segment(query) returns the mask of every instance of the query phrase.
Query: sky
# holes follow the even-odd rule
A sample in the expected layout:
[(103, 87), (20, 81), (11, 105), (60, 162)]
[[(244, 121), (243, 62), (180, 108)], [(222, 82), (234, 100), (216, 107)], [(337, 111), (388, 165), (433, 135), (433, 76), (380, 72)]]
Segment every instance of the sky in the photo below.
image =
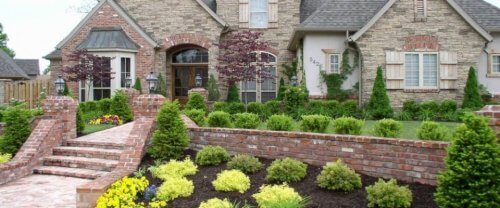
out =
[[(86, 5), (93, 0), (0, 0), (0, 23), (4, 26), (4, 31), (9, 37), (9, 41), (7, 45), (16, 52), (16, 58), (36, 59), (40, 59), (40, 67), (42, 71), (48, 66), (49, 62), (41, 57), (50, 53), (59, 42), (63, 40), (80, 21), (84, 18), (85, 14), (77, 11), (82, 5)], [(500, 0), (485, 0), (499, 7), (500, 7)]]

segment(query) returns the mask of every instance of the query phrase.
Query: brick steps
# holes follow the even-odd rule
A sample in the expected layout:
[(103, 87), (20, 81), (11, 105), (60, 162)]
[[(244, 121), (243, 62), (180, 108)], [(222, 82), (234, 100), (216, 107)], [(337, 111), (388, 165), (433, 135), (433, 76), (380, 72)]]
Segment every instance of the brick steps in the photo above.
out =
[(91, 141), (73, 140), (68, 140), (64, 142), (63, 141), (63, 146), (76, 147), (88, 147), (104, 149), (113, 149), (122, 150), (124, 146), (124, 144), (119, 143), (95, 141)]
[(113, 149), (105, 149), (90, 147), (78, 147), (64, 146), (60, 146), (62, 147), (57, 147), (53, 149), (53, 155), (58, 156), (72, 156), (79, 157), (96, 158), (114, 160), (119, 160), (122, 153), (122, 151), (121, 150)]
[(59, 176), (72, 177), (88, 179), (95, 179), (104, 175), (108, 173), (109, 172), (84, 169), (76, 168), (72, 168), (53, 166), (39, 166), (41, 167), (36, 167), (33, 172), (36, 174), (55, 175)]
[(96, 158), (77, 157), (71, 156), (51, 156), (43, 158), (43, 166), (57, 166), (75, 168), (80, 168), (93, 170), (104, 171), (112, 171), (118, 164), (118, 160), (111, 160)]

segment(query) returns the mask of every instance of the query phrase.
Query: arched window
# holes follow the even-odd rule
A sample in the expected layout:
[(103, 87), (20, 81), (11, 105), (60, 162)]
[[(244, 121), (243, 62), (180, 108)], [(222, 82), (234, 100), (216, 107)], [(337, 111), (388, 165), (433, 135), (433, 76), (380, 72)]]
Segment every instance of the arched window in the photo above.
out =
[(274, 77), (266, 80), (252, 81), (247, 82), (246, 89), (244, 83), (241, 84), (241, 100), (244, 102), (258, 102), (265, 103), (271, 100), (276, 99), (277, 95), (277, 85), (276, 81), (277, 73), (277, 60), (276, 56), (270, 53), (266, 52), (262, 52), (258, 51), (260, 52), (255, 52), (256, 57), (256, 61), (265, 63), (263, 68), (260, 70), (265, 70)]
[(185, 49), (187, 50), (183, 50), (176, 53), (172, 56), (172, 63), (180, 64), (201, 63), (208, 63), (208, 59), (209, 55), (208, 56), (208, 51), (203, 49)]

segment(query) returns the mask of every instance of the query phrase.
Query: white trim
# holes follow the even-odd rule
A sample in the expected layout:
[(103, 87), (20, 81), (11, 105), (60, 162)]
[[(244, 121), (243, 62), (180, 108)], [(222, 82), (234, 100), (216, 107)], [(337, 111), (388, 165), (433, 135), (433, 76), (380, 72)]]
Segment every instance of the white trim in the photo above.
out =
[(225, 27), (229, 27), (229, 24), (226, 22), (215, 13), (203, 2), (201, 1), (203, 0), (197, 0), (195, 1), (206, 10), (212, 17), (213, 18), (220, 24)]
[[(491, 54), (491, 68), (490, 75), (499, 75), (500, 73), (500, 71), (495, 71), (494, 62), (494, 57), (500, 57), (500, 54)], [(500, 65), (500, 63), (497, 63), (497, 65)]]
[(89, 52), (120, 52), (133, 53), (137, 53), (138, 51), (139, 50), (124, 49), (108, 48), (105, 48), (101, 49), (85, 49)]
[[(330, 74), (340, 74), (341, 55), (340, 53), (329, 53), (328, 56), (327, 65), (325, 66), (329, 66), (328, 67), (326, 72)], [(338, 60), (337, 61), (339, 62), (337, 63), (338, 67), (336, 72), (332, 70), (332, 56), (337, 56)]]
[(55, 48), (60, 49), (76, 35), (85, 25), (99, 10), (105, 3), (109, 3), (110, 6), (133, 28), (150, 44), (154, 47), (159, 47), (159, 45), (155, 40), (145, 33), (139, 25), (113, 0), (100, 0), (100, 2), (93, 8), (91, 12), (89, 12), (85, 18), (72, 30), (70, 34), (63, 39)]

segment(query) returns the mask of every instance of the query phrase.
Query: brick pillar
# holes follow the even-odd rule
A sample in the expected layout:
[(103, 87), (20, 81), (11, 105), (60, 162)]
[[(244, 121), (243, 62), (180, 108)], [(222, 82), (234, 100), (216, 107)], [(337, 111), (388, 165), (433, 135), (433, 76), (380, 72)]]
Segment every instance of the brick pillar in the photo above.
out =
[(192, 94), (193, 93), (199, 93), (205, 98), (205, 102), (208, 102), (208, 91), (206, 89), (202, 88), (194, 88), (188, 91), (188, 95)]
[(71, 139), (75, 139), (77, 134), (76, 129), (76, 113), (78, 105), (77, 101), (69, 97), (59, 96), (50, 96), (42, 101), (42, 108), (44, 112), (44, 115), (57, 120), (62, 126), (62, 139), (65, 140)]
[(133, 109), (135, 120), (136, 120), (141, 117), (144, 117), (155, 118), (161, 107), (167, 100), (164, 96), (155, 94), (145, 94), (137, 97), (133, 102)]
[(497, 138), (500, 139), (500, 105), (490, 105), (486, 106), (482, 109), (481, 110), (476, 112), (477, 115), (484, 116), (490, 118), (490, 125), (495, 131), (497, 135)]
[(123, 89), (123, 91), (125, 94), (129, 99), (129, 106), (133, 107), (133, 102), (136, 98), (140, 96), (140, 92), (138, 90), (130, 88), (131, 89)]

